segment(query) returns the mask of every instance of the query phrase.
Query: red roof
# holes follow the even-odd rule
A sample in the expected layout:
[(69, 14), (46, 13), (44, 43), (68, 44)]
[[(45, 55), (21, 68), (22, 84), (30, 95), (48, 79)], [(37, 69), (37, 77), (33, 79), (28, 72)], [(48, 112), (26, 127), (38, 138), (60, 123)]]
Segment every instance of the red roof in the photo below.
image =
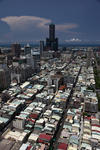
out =
[(94, 119), (95, 119), (97, 118), (93, 116), (89, 117), (85, 116), (87, 117), (84, 117), (84, 118), (89, 120)]
[(46, 140), (50, 141), (52, 138), (52, 136), (45, 134), (40, 134), (39, 137), (39, 139)]
[(100, 131), (96, 130), (92, 130), (92, 132), (99, 132), (100, 134)]
[(59, 87), (59, 90), (62, 90), (66, 88), (66, 85), (63, 85)]
[(35, 120), (33, 119), (28, 118), (27, 120), (32, 122), (35, 123)]
[(100, 127), (100, 125), (94, 124), (91, 125), (93, 126)]
[(92, 116), (91, 115), (91, 119), (96, 119), (96, 117)]
[(86, 117), (88, 116), (84, 117), (84, 119), (92, 120), (91, 119), (91, 117)]
[(29, 114), (30, 118), (32, 118), (37, 119), (38, 118), (38, 114), (30, 114), (30, 116)]
[(58, 149), (65, 150), (67, 150), (68, 145), (64, 143), (61, 143), (58, 145)]
[(32, 147), (30, 144), (27, 149), (28, 150), (30, 150)]

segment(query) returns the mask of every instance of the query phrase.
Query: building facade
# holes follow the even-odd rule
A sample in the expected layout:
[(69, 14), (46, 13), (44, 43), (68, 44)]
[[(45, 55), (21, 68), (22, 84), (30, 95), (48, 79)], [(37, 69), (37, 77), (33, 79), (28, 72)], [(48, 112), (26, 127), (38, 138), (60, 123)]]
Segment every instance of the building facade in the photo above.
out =
[(44, 41), (40, 41), (40, 56), (42, 56), (44, 49)]
[(10, 72), (8, 68), (4, 69), (2, 69), (4, 68), (0, 69), (0, 90), (2, 90), (8, 87), (9, 87), (9, 86), (11, 82), (11, 77)]
[(54, 24), (50, 24), (49, 27), (49, 38), (46, 38), (46, 49), (57, 51), (58, 49), (58, 38), (55, 38), (55, 25)]
[(21, 52), (21, 48), (20, 44), (12, 44), (11, 49), (12, 55), (16, 57), (19, 57)]

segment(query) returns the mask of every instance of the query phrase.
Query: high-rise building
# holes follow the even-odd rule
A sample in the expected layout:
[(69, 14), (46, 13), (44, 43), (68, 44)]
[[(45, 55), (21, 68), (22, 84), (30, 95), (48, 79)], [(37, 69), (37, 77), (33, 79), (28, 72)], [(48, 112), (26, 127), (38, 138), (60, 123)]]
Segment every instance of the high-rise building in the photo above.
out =
[(10, 71), (7, 67), (6, 69), (0, 68), (0, 90), (2, 90), (8, 87), (9, 87), (9, 86), (11, 82), (11, 76)]
[(7, 65), (7, 57), (4, 55), (0, 55), (0, 90), (2, 90), (8, 87), (9, 87), (11, 81), (11, 77), (10, 70)]
[(0, 55), (1, 53), (1, 47), (0, 49)]
[(40, 41), (40, 56), (41, 56), (44, 50), (44, 41)]
[(20, 44), (12, 44), (11, 49), (13, 56), (19, 57), (21, 52), (21, 48)]
[(25, 55), (30, 54), (31, 54), (31, 47), (28, 43), (24, 48), (24, 53)]
[(54, 41), (55, 39), (55, 25), (54, 24), (50, 24), (49, 27), (49, 37), (50, 41)]
[(56, 51), (58, 50), (58, 38), (55, 38), (55, 25), (54, 24), (50, 24), (49, 27), (49, 38), (46, 38), (46, 49), (50, 49)]
[(32, 50), (32, 54), (34, 62), (34, 69), (37, 73), (38, 72), (40, 71), (40, 52), (34, 49)]
[(2, 54), (0, 56), (0, 68), (4, 69), (7, 68), (7, 56)]

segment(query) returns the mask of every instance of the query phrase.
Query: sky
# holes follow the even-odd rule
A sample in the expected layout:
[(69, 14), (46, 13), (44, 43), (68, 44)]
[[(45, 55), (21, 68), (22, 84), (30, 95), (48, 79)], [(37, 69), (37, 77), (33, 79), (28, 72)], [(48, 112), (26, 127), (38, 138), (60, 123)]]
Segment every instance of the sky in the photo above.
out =
[(38, 42), (41, 40), (45, 40), (46, 37), (48, 37), (48, 25), (53, 22), (56, 26), (56, 37), (58, 37), (60, 42), (69, 42), (94, 41), (100, 41), (100, 0), (0, 0), (0, 42), (8, 42), (27, 41)]

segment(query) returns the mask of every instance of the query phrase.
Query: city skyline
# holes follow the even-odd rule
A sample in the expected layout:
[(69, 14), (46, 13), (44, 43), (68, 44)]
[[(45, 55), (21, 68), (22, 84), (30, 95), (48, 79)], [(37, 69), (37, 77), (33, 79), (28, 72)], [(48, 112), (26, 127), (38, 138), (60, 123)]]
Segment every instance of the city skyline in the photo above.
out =
[(60, 43), (65, 42), (92, 42), (90, 41), (100, 42), (100, 29), (99, 31), (100, 23), (100, 19), (99, 21), (100, 15), (100, 0), (87, 0), (83, 1), (77, 0), (76, 1), (72, 0), (63, 0), (63, 2), (60, 0), (56, 0), (52, 2), (48, 0), (45, 0), (41, 2), (40, 0), (34, 1), (35, 0), (30, 0), (30, 2), (27, 0), (1, 0), (0, 3), (0, 42), (23, 41), (34, 41), (34, 43), (38, 42), (40, 40), (44, 40), (47, 36), (48, 38), (48, 29), (49, 24), (54, 23), (56, 26), (56, 36), (60, 38), (59, 39)]

